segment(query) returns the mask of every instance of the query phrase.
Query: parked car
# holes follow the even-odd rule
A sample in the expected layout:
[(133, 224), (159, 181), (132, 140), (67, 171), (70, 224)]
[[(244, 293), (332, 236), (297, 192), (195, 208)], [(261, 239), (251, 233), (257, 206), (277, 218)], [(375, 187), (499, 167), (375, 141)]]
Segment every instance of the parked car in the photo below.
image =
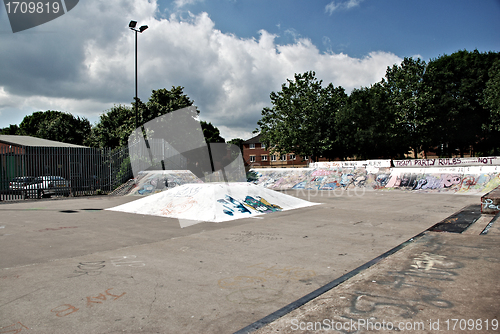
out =
[(32, 184), (25, 186), (25, 193), (26, 197), (35, 198), (49, 197), (52, 195), (58, 195), (69, 196), (71, 192), (70, 182), (62, 177), (58, 176), (43, 176), (41, 177), (36, 177)]
[(24, 189), (27, 185), (33, 184), (35, 177), (29, 176), (23, 176), (21, 177), (16, 177), (12, 179), (9, 183), (9, 190), (20, 190)]

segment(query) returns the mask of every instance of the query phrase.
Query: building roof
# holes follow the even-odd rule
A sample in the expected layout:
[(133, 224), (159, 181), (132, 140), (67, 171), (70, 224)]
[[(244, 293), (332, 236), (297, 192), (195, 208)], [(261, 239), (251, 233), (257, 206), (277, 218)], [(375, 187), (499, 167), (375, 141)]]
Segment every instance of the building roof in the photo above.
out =
[(260, 143), (260, 139), (261, 135), (259, 133), (258, 135), (251, 138), (243, 142), (243, 144)]
[(55, 141), (43, 139), (35, 137), (28, 136), (10, 135), (0, 135), (0, 142), (11, 145), (21, 146), (36, 147), (61, 147), (84, 148), (88, 148), (85, 146), (72, 144)]

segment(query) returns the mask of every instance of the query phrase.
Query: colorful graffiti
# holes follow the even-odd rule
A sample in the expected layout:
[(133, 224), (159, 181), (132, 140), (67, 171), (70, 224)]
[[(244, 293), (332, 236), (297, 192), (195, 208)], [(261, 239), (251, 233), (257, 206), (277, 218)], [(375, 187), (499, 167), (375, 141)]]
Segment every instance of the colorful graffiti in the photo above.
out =
[(386, 184), (389, 173), (389, 168), (383, 168), (377, 169), (378, 173), (369, 173), (366, 168), (336, 168), (330, 169), (303, 169), (299, 172), (293, 169), (267, 170), (252, 170), (257, 176), (253, 183), (272, 189), (279, 190), (293, 189), (310, 190), (333, 190), (337, 188), (342, 188), (346, 189), (370, 187), (379, 188)]
[(382, 168), (348, 168), (335, 167), (327, 169), (303, 169), (299, 171), (292, 169), (262, 170), (253, 170), (255, 176), (253, 183), (272, 189), (279, 190), (291, 189), (296, 190), (333, 190), (340, 188), (347, 190), (360, 188), (377, 189), (397, 189), (409, 191), (432, 192), (477, 193), (488, 192), (500, 185), (500, 170), (483, 170), (487, 167), (470, 167), (466, 169), (448, 168), (433, 169), (429, 168), (422, 169)]
[(256, 199), (250, 196), (246, 196), (245, 201), (244, 201), (247, 206), (250, 207), (255, 210), (264, 213), (270, 213), (280, 211), (284, 210), (279, 206), (274, 204), (270, 203), (263, 198), (256, 196), (259, 199)]
[(169, 189), (188, 183), (204, 183), (189, 171), (164, 171), (160, 170), (158, 171), (147, 171), (139, 173), (139, 175), (136, 180), (136, 187), (132, 189), (128, 195), (140, 195), (142, 196), (154, 194)]
[(237, 211), (241, 213), (246, 213), (251, 214), (251, 211), (246, 208), (244, 204), (239, 201), (228, 195), (227, 196), (226, 194), (225, 199), (221, 199), (217, 200), (217, 202), (222, 204), (224, 208), (223, 211), (226, 214), (232, 216), (234, 215), (235, 211)]
[(270, 213), (284, 210), (283, 208), (277, 205), (269, 203), (267, 200), (258, 196), (253, 197), (251, 196), (246, 196), (245, 200), (242, 202), (226, 194), (225, 199), (220, 199), (216, 202), (223, 204), (223, 212), (227, 215), (233, 216), (236, 211), (241, 213), (245, 213), (252, 214), (252, 211), (248, 210), (250, 209), (254, 210), (260, 213)]
[(500, 157), (472, 157), (470, 158), (448, 158), (426, 159), (419, 159), (397, 160), (393, 160), (394, 167), (431, 167), (454, 166), (471, 166), (500, 165)]

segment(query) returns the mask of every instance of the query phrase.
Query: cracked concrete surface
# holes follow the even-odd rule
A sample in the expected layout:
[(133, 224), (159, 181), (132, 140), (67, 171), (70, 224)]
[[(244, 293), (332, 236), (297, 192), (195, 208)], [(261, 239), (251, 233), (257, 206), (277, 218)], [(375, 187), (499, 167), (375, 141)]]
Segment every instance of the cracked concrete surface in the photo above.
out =
[(442, 194), (414, 194), (395, 191), (367, 192), (361, 196), (312, 196), (302, 193), (301, 198), (323, 204), (313, 207), (265, 215), (260, 219), (244, 219), (221, 223), (203, 223), (181, 229), (176, 219), (113, 212), (101, 210), (135, 199), (130, 197), (103, 197), (32, 201), (0, 204), (1, 217), (0, 248), (0, 330), (40, 333), (232, 333), (292, 302), (392, 248), (433, 225), (466, 205), (478, 203), (479, 197)]

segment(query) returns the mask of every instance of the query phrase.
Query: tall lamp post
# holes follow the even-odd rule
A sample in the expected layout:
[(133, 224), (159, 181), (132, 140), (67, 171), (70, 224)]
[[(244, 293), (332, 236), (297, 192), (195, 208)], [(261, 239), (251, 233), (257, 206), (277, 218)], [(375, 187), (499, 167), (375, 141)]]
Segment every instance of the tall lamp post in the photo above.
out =
[(136, 29), (137, 21), (130, 21), (129, 26), (131, 30), (135, 31), (135, 127), (137, 130), (138, 126), (138, 90), (137, 69), (137, 33), (139, 32), (141, 33), (145, 31), (148, 27), (147, 25), (143, 25), (138, 29)]

